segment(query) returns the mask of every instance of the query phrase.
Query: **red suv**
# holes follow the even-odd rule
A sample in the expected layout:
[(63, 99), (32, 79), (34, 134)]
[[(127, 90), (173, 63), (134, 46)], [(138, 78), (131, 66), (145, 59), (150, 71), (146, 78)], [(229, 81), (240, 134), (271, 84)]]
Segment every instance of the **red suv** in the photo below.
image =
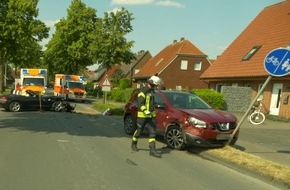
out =
[[(157, 110), (157, 127), (156, 131), (158, 135), (164, 136), (165, 141), (170, 148), (177, 149), (183, 149), (188, 145), (192, 146), (211, 147), (220, 147), (225, 146), (228, 141), (231, 140), (230, 145), (234, 145), (238, 138), (238, 131), (232, 139), (231, 136), (237, 126), (237, 118), (232, 114), (228, 112), (214, 109), (199, 97), (197, 95), (190, 93), (178, 91), (160, 90), (156, 90), (156, 93), (154, 97), (155, 103)], [(136, 129), (137, 109), (137, 92), (135, 92), (125, 106), (124, 118), (124, 129), (126, 134), (132, 135)]]

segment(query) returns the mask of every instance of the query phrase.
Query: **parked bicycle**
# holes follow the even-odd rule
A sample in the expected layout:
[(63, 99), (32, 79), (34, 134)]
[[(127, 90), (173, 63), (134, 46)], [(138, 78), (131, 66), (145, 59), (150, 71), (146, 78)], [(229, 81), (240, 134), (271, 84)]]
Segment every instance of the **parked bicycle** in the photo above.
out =
[(262, 100), (260, 99), (258, 99), (256, 103), (253, 106), (249, 114), (248, 118), (251, 123), (255, 125), (257, 125), (262, 124), (265, 120), (265, 114), (261, 112), (263, 104), (262, 105)]

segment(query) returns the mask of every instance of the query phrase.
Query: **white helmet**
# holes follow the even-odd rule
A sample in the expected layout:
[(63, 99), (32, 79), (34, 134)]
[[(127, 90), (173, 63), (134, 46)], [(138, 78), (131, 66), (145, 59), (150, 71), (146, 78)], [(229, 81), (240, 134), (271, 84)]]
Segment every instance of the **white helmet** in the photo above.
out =
[(162, 84), (162, 81), (159, 77), (155, 76), (151, 76), (149, 80), (148, 79), (148, 83), (152, 85), (156, 85), (157, 86)]

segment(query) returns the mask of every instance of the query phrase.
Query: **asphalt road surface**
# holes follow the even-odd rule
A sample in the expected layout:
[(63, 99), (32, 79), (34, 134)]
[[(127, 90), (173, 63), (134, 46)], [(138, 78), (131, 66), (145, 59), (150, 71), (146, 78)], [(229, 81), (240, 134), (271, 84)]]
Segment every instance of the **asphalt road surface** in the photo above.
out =
[[(290, 150), (289, 146), (290, 142), (290, 126), (289, 122), (276, 121), (267, 119), (266, 118), (265, 122), (260, 125), (254, 125), (250, 123), (250, 122), (246, 120), (242, 123), (239, 138), (235, 146), (236, 148), (248, 153), (255, 155), (260, 157), (280, 164), (286, 166), (290, 167)], [(236, 113), (236, 116), (240, 119), (244, 115), (241, 113)]]
[(136, 153), (131, 152), (130, 147), (131, 137), (124, 134), (121, 116), (105, 116), (97, 114), (45, 112), (26, 112), (14, 113), (3, 111), (0, 107), (0, 190), (106, 190), (117, 190), (121, 189), (128, 190), (171, 190), (175, 189), (216, 190), (232, 189), (239, 190), (249, 189), (262, 190), (272, 190), (279, 189), (268, 181), (263, 181), (244, 172), (240, 172), (190, 153), (186, 151), (178, 151), (167, 148), (162, 142), (157, 142), (157, 147), (162, 153), (162, 158), (149, 157), (148, 141), (146, 136), (140, 139), (138, 145), (141, 150)]

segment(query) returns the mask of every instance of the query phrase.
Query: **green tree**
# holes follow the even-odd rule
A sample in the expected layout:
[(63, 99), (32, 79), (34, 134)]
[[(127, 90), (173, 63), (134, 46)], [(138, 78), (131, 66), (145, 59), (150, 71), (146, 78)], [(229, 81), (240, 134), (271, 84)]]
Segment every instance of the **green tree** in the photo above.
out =
[(131, 52), (131, 48), (133, 47), (134, 41), (129, 41), (124, 37), (129, 33), (133, 31), (131, 23), (133, 19), (133, 15), (124, 8), (115, 12), (106, 12), (101, 27), (99, 27), (94, 36), (98, 37), (92, 45), (92, 49), (99, 48), (92, 51), (97, 53), (96, 59), (103, 67), (108, 69), (114, 64), (124, 62), (122, 63), (129, 64), (135, 57), (134, 53)]
[(0, 3), (0, 90), (3, 91), (4, 89), (4, 71), (7, 64), (12, 64), (16, 67), (27, 67), (34, 66), (40, 63), (42, 54), (41, 47), (39, 43), (43, 38), (47, 38), (49, 29), (44, 23), (36, 19), (38, 15), (38, 10), (37, 8), (38, 0), (1, 0)]
[(56, 25), (56, 31), (52, 38), (49, 42), (46, 49), (44, 59), (45, 64), (47, 64), (50, 72), (58, 73), (79, 74), (85, 67), (94, 64), (93, 59), (91, 56), (90, 49), (89, 47), (93, 40), (89, 35), (95, 30), (96, 24), (101, 20), (97, 18), (95, 9), (87, 7), (81, 0), (73, 0), (67, 12), (68, 15), (66, 19), (62, 18)]
[(105, 13), (105, 18), (103, 19), (96, 16), (96, 10), (85, 5), (81, 0), (73, 0), (67, 12), (67, 18), (62, 18), (56, 25), (56, 31), (49, 42), (46, 49), (44, 59), (45, 64), (47, 64), (50, 73), (56, 73), (79, 74), (88, 66), (92, 65), (95, 63), (99, 63), (100, 67), (108, 69), (114, 64), (122, 62), (126, 63), (130, 63), (134, 55), (130, 50), (134, 41), (128, 42), (125, 37), (127, 33), (132, 31), (132, 27), (130, 23), (132, 19), (132, 15), (127, 11), (123, 9), (115, 13)]

